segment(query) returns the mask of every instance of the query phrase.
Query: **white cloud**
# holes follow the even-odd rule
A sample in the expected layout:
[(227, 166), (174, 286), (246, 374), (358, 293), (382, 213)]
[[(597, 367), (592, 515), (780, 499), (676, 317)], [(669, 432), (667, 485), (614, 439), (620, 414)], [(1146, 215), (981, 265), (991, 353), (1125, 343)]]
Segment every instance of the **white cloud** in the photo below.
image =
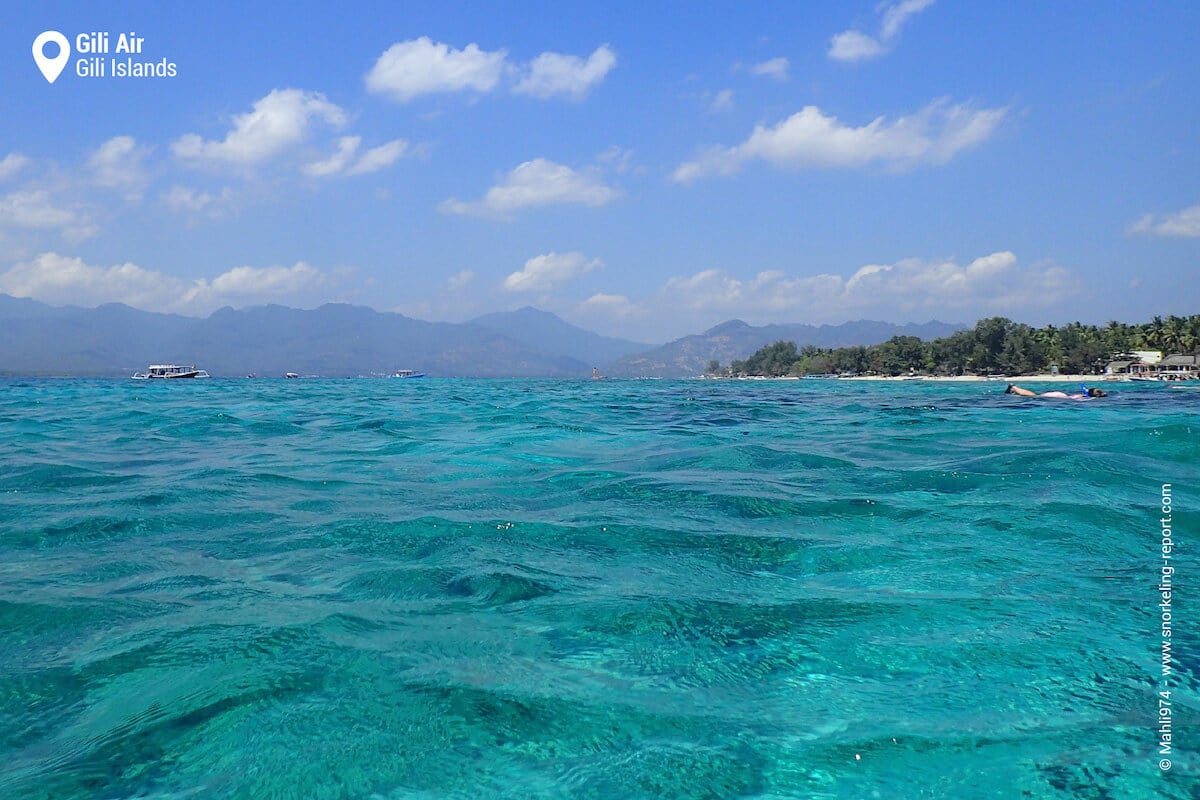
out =
[(64, 239), (71, 242), (78, 242), (94, 236), (99, 232), (99, 228), (86, 211), (80, 210), (79, 206), (65, 207), (52, 200), (50, 192), (44, 189), (30, 189), (13, 192), (0, 198), (0, 230), (7, 227), (36, 230), (59, 229)]
[(409, 147), (407, 142), (402, 139), (395, 139), (384, 144), (370, 149), (347, 171), (347, 175), (359, 175), (378, 171), (389, 167), (397, 160), (408, 152)]
[(209, 281), (202, 279), (190, 281), (145, 268), (129, 262), (108, 267), (89, 265), (79, 258), (46, 252), (29, 261), (17, 264), (0, 275), (0, 291), (18, 297), (27, 297), (48, 303), (94, 306), (110, 302), (121, 302), (144, 310), (199, 314), (206, 314), (224, 305), (250, 305), (268, 302), (302, 302), (306, 299), (316, 299), (316, 291), (328, 285), (332, 279), (313, 266), (301, 261), (291, 267), (276, 266), (260, 268), (246, 266), (234, 268)]
[(780, 81), (786, 81), (788, 77), (789, 63), (787, 57), (777, 57), (751, 66), (750, 71), (752, 75), (768, 76)]
[[(634, 332), (649, 324), (652, 329), (662, 322), (661, 310), (657, 313), (643, 306), (633, 302), (624, 294), (596, 293), (581, 302), (576, 303), (570, 308), (562, 308), (563, 314), (577, 320), (591, 329), (622, 338), (636, 337), (642, 335)], [(647, 334), (651, 340), (658, 334)]]
[(632, 303), (626, 295), (596, 293), (582, 302), (579, 309), (585, 312), (595, 312), (611, 317), (625, 317), (640, 311), (639, 307)]
[(212, 216), (219, 216), (229, 209), (234, 197), (234, 191), (228, 188), (223, 189), (219, 195), (214, 195), (206, 191), (175, 185), (162, 195), (162, 200), (170, 210), (177, 212), (206, 213)]
[(774, 317), (788, 313), (816, 321), (832, 321), (863, 313), (887, 317), (944, 313), (948, 310), (963, 313), (1016, 312), (1030, 306), (1049, 306), (1078, 291), (1080, 283), (1065, 269), (1051, 265), (1019, 266), (1015, 254), (1003, 250), (960, 265), (952, 260), (930, 261), (910, 259), (887, 265), (866, 265), (847, 278), (832, 274), (792, 277), (778, 270), (765, 271), (746, 281), (711, 268), (691, 276), (670, 278), (662, 291), (662, 303), (698, 311), (721, 311), (749, 316)]
[(124, 135), (109, 139), (90, 155), (87, 162), (95, 184), (101, 187), (122, 190), (131, 198), (139, 197), (149, 180), (142, 163), (144, 159), (150, 152), (149, 147), (139, 147), (133, 137)]
[(523, 76), (513, 89), (514, 93), (525, 94), (545, 99), (556, 95), (566, 95), (575, 99), (581, 99), (615, 67), (617, 62), (616, 53), (606, 45), (601, 45), (585, 60), (577, 56), (548, 52), (543, 53), (533, 60), (523, 72)]
[(162, 199), (171, 210), (178, 211), (201, 211), (213, 201), (213, 196), (207, 192), (177, 185), (176, 185), (162, 195)]
[(1147, 213), (1130, 227), (1130, 233), (1136, 234), (1169, 237), (1200, 237), (1200, 205), (1195, 205), (1176, 212), (1159, 216)]
[(579, 252), (558, 253), (552, 252), (529, 259), (522, 270), (510, 274), (504, 281), (504, 288), (509, 291), (532, 292), (550, 290), (603, 266), (599, 259), (588, 260)]
[(901, 0), (901, 2), (882, 5), (878, 9), (881, 14), (880, 31), (876, 38), (857, 30), (847, 30), (832, 37), (828, 55), (831, 59), (854, 62), (876, 58), (888, 52), (897, 40), (902, 29), (910, 18), (933, 4), (934, 0)]
[(667, 281), (665, 292), (689, 308), (696, 310), (716, 308), (730, 308), (742, 300), (742, 282), (728, 276), (716, 269), (708, 269), (689, 277), (672, 277)]
[(24, 167), (28, 162), (28, 158), (21, 154), (17, 153), (11, 153), (2, 160), (0, 160), (0, 180), (5, 180), (14, 175)]
[(262, 298), (290, 295), (320, 286), (325, 281), (322, 273), (314, 267), (304, 262), (299, 262), (291, 267), (275, 266), (259, 268), (247, 266), (236, 267), (216, 277), (207, 287), (212, 293), (224, 298), (240, 298), (255, 301)]
[[(38, 179), (29, 182), (21, 189), (0, 196), (0, 229), (9, 228), (39, 231), (55, 230), (68, 242), (80, 242), (100, 233), (96, 218), (112, 208), (110, 195), (96, 189), (117, 190), (129, 201), (139, 200), (150, 179), (142, 163), (151, 150), (140, 145), (130, 136), (117, 136), (106, 141), (89, 153), (81, 169), (72, 175), (61, 174), (52, 169), (39, 170)], [(0, 178), (14, 175), (28, 164), (28, 158), (19, 154), (11, 154), (0, 162)]]
[(868, 60), (883, 55), (887, 50), (874, 38), (857, 31), (851, 30), (836, 35), (832, 38), (829, 53), (830, 58), (843, 61), (857, 61)]
[(368, 90), (386, 95), (403, 102), (424, 94), (444, 92), (473, 91), (485, 93), (494, 89), (502, 77), (505, 68), (506, 50), (484, 51), (473, 43), (459, 51), (443, 43), (435, 43), (427, 37), (392, 44), (377, 60), (365, 78)]
[(733, 100), (733, 91), (729, 89), (724, 89), (717, 92), (713, 98), (709, 106), (709, 110), (715, 113), (731, 111), (734, 107)]
[(734, 147), (709, 149), (693, 161), (682, 164), (673, 172), (674, 181), (685, 183), (709, 175), (729, 175), (737, 172), (748, 161), (763, 160), (777, 167), (792, 169), (819, 168), (853, 168), (878, 163), (895, 170), (909, 169), (921, 164), (944, 164), (960, 152), (987, 141), (1007, 114), (1007, 108), (975, 110), (964, 104), (952, 106), (939, 99), (915, 114), (889, 122), (882, 116), (861, 127), (850, 127), (812, 105), (772, 127), (758, 125), (746, 141)]
[(933, 4), (936, 0), (904, 0), (900, 2), (884, 7), (880, 33), (881, 40), (890, 41), (896, 38), (909, 18), (922, 11)]
[(475, 272), (469, 270), (463, 270), (449, 277), (446, 284), (448, 290), (453, 291), (458, 291), (469, 285), (475, 279)]
[(509, 173), (502, 182), (490, 188), (483, 199), (477, 202), (464, 202), (451, 198), (439, 204), (439, 210), (448, 213), (506, 217), (513, 212), (526, 207), (565, 204), (580, 204), (594, 207), (603, 206), (619, 196), (619, 191), (606, 185), (594, 170), (575, 171), (566, 166), (540, 158), (522, 163)]
[(161, 200), (170, 211), (189, 216), (193, 223), (201, 217), (212, 219), (223, 218), (237, 211), (239, 203), (239, 193), (230, 187), (225, 187), (215, 194), (205, 190), (175, 185), (161, 195)]
[(301, 170), (311, 177), (325, 177), (341, 174), (353, 176), (379, 171), (390, 166), (408, 150), (408, 144), (405, 140), (397, 139), (371, 149), (355, 160), (361, 140), (359, 136), (347, 136), (339, 139), (337, 150), (326, 159), (304, 165)]
[(324, 177), (342, 172), (354, 157), (362, 137), (354, 136), (345, 136), (338, 139), (337, 150), (327, 159), (306, 164), (302, 168), (302, 172), (311, 177)]
[(220, 141), (202, 139), (198, 134), (187, 134), (173, 143), (172, 150), (178, 158), (194, 162), (210, 162), (249, 166), (268, 160), (305, 139), (314, 120), (321, 121), (333, 126), (343, 126), (346, 122), (346, 114), (340, 107), (327, 100), (323, 94), (295, 89), (276, 89), (254, 103), (252, 111), (233, 117), (233, 129)]
[(12, 266), (10, 270), (0, 273), (0, 292), (18, 297), (27, 297), (54, 305), (97, 306), (107, 302), (119, 302), (148, 311), (206, 314), (228, 305), (244, 306), (267, 302), (318, 300), (317, 290), (328, 286), (332, 279), (316, 267), (301, 261), (292, 266), (240, 266), (219, 275), (210, 282), (202, 278), (189, 281), (131, 263), (102, 266), (88, 265), (83, 260), (53, 253), (43, 253), (32, 260)]
[(54, 205), (51, 201), (49, 192), (43, 189), (14, 192), (0, 198), (0, 228), (6, 226), (37, 229), (44, 228), (64, 228), (77, 222), (76, 212)]
[(560, 95), (582, 100), (617, 65), (617, 54), (606, 44), (600, 46), (585, 59), (579, 56), (546, 51), (524, 65), (510, 64), (505, 48), (487, 52), (472, 42), (460, 50), (443, 43), (435, 43), (428, 36), (393, 44), (376, 61), (364, 78), (369, 91), (385, 95), (400, 102), (407, 102), (422, 95), (471, 91), (481, 94), (492, 92), (505, 80), (515, 80), (511, 92), (545, 99)]
[(596, 155), (596, 161), (605, 165), (613, 172), (619, 175), (625, 174), (631, 170), (634, 151), (614, 145)]
[(130, 263), (104, 267), (90, 266), (78, 258), (62, 256), (48, 251), (27, 262), (17, 264), (0, 275), (0, 291), (18, 297), (26, 297), (52, 304), (67, 304), (94, 306), (109, 302), (121, 302), (149, 310), (159, 310), (175, 301), (187, 288), (181, 281)]

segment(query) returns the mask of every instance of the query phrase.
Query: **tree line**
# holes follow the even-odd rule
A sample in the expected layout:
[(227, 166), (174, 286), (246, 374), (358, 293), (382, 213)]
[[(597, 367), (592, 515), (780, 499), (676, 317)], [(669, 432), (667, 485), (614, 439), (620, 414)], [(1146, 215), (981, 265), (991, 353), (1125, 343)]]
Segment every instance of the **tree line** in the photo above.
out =
[(807, 345), (798, 349), (793, 342), (779, 341), (763, 347), (745, 360), (735, 360), (725, 369), (716, 360), (710, 361), (705, 374), (773, 377), (847, 373), (897, 375), (915, 372), (936, 375), (993, 374), (1015, 375), (1049, 372), (1054, 365), (1065, 374), (1101, 373), (1108, 362), (1141, 350), (1159, 350), (1165, 353), (1194, 354), (1200, 346), (1200, 315), (1173, 316), (1155, 317), (1149, 322), (1134, 325), (1112, 321), (1103, 326), (1085, 325), (1075, 322), (1059, 327), (1053, 325), (1037, 328), (999, 316), (978, 321), (973, 328), (927, 342), (915, 336), (896, 336), (878, 345), (828, 348)]

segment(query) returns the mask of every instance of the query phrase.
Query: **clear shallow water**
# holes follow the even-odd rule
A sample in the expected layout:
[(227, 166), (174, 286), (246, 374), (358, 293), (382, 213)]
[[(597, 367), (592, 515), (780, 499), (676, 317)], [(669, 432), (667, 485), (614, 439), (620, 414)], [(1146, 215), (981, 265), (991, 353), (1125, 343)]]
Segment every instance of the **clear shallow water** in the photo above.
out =
[[(774, 382), (214, 381), (159, 384), (95, 381), (0, 381), (0, 798), (1009, 798), (1194, 798), (1200, 744), (1195, 539), (1200, 481), (1200, 393), (1134, 386), (1088, 404), (1013, 400), (996, 384)], [(1156, 725), (1160, 648), (1157, 596), (1161, 483), (1173, 483), (1179, 554), (1173, 770), (1159, 771)]]

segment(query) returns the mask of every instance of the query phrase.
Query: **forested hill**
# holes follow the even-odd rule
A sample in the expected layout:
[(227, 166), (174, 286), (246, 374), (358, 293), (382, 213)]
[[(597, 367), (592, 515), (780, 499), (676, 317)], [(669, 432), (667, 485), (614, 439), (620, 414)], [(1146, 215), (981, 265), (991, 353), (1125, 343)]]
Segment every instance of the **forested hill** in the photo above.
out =
[(795, 342), (779, 340), (763, 347), (745, 360), (733, 360), (727, 367), (711, 362), (706, 370), (710, 374), (734, 374), (772, 376), (841, 373), (898, 375), (910, 372), (945, 375), (984, 374), (1014, 375), (1047, 372), (1054, 366), (1066, 374), (1101, 373), (1109, 362), (1142, 350), (1158, 350), (1164, 353), (1195, 354), (1200, 347), (1200, 315), (1157, 317), (1142, 325), (1111, 322), (1104, 326), (1085, 325), (1075, 322), (1060, 327), (1052, 326), (1036, 328), (998, 316), (978, 321), (974, 327), (931, 340), (901, 334), (876, 345), (829, 348), (807, 345), (798, 348)]

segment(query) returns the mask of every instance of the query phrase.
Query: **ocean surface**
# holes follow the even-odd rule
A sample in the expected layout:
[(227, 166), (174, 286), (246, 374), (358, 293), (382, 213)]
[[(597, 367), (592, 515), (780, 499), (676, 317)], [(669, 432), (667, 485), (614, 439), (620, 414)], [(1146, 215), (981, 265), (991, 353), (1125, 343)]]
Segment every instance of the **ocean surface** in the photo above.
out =
[[(1190, 798), (1200, 796), (1200, 392), (1119, 384), (1109, 398), (1081, 403), (1005, 397), (1002, 384), (731, 381), (212, 380), (175, 382), (0, 380), (0, 799), (276, 798)], [(1175, 551), (1169, 771), (1160, 767), (1162, 484), (1171, 484)]]

